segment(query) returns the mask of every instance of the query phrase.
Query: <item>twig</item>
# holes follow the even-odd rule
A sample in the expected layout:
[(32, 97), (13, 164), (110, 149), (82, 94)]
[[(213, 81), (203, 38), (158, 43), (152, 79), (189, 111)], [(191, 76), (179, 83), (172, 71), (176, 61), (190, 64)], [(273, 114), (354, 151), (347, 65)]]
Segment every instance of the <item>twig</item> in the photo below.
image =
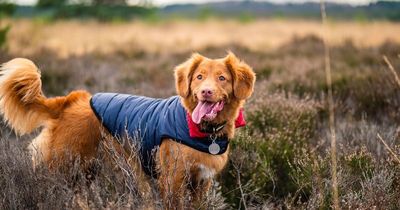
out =
[(383, 139), (378, 132), (377, 136), (384, 145), (386, 148), (393, 156), (396, 160), (397, 161), (400, 163), (400, 159), (398, 157), (388, 145)]
[(244, 209), (247, 210), (247, 208), (245, 196), (242, 186), (240, 175), (240, 170), (237, 170), (238, 180), (239, 187), (241, 194), (241, 198), (243, 202)]
[(387, 55), (383, 55), (383, 58), (387, 65), (389, 69), (392, 73), (394, 76), (396, 81), (400, 88), (400, 80), (397, 73), (392, 65), (386, 56)]
[(332, 86), (331, 70), (329, 45), (327, 37), (328, 33), (327, 32), (327, 18), (324, 0), (321, 0), (320, 6), (321, 12), (322, 24), (324, 28), (323, 42), (324, 44), (325, 66), (325, 71), (326, 79), (328, 90), (328, 95), (329, 117), (329, 123), (331, 138), (331, 158), (332, 170), (331, 174), (332, 178), (333, 203), (333, 208), (337, 210), (340, 209), (339, 204), (339, 199), (337, 179), (337, 160), (336, 153), (337, 155), (336, 142), (335, 121), (334, 110), (334, 106)]
[(237, 173), (237, 179), (239, 187), (239, 188), (241, 195), (241, 200), (243, 203), (244, 209), (247, 210), (247, 208), (245, 196), (244, 189), (243, 191), (241, 180), (241, 173), (240, 175), (241, 168), (241, 164), (240, 162), (240, 166), (239, 166), (235, 164), (233, 164), (233, 166), (235, 169)]

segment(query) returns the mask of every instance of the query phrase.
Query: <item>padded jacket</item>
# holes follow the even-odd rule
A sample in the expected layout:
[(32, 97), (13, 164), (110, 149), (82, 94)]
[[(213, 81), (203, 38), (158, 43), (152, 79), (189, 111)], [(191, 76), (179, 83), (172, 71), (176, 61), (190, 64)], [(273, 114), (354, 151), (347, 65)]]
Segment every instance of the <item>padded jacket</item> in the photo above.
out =
[[(203, 138), (192, 138), (189, 133), (188, 120), (189, 116), (181, 103), (179, 96), (175, 96), (165, 99), (158, 99), (140, 96), (112, 93), (97, 93), (90, 99), (90, 104), (97, 117), (102, 123), (109, 133), (121, 140), (126, 137), (134, 143), (139, 143), (139, 152), (142, 166), (145, 172), (152, 176), (156, 175), (155, 171), (154, 156), (157, 149), (161, 144), (163, 138), (169, 138), (175, 141), (186, 145), (199, 151), (210, 154), (208, 148), (212, 141), (208, 136)], [(218, 154), (223, 154), (227, 150), (228, 144), (227, 136), (218, 138), (214, 141), (222, 148)]]

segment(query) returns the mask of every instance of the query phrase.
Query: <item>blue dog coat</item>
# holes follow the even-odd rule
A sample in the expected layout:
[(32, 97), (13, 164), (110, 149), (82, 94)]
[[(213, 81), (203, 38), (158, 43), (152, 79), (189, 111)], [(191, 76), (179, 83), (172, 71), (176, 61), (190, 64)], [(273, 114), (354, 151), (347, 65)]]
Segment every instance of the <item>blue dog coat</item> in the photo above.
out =
[[(112, 93), (99, 93), (92, 96), (90, 104), (94, 112), (108, 132), (119, 139), (127, 136), (133, 141), (138, 141), (140, 147), (139, 150), (142, 166), (147, 174), (155, 176), (154, 169), (154, 157), (155, 151), (161, 144), (162, 138), (169, 138), (178, 142), (186, 145), (199, 151), (209, 153), (208, 147), (213, 142), (209, 137), (203, 138), (190, 138), (186, 111), (182, 105), (179, 97), (175, 96), (165, 99), (157, 99), (140, 96)], [(228, 144), (227, 136), (218, 138), (214, 141), (222, 148), (218, 154), (222, 154), (227, 150)]]

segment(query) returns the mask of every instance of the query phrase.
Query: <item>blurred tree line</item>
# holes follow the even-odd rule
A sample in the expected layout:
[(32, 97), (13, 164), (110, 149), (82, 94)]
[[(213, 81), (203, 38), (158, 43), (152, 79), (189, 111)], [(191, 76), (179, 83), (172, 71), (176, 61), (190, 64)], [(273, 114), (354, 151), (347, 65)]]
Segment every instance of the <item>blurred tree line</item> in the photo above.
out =
[(44, 10), (48, 12), (50, 11), (50, 16), (45, 17), (48, 19), (77, 18), (82, 19), (89, 18), (93, 18), (102, 21), (127, 20), (138, 17), (145, 18), (153, 15), (156, 9), (152, 5), (150, 0), (138, 0), (135, 2), (129, 1), (129, 5), (127, 0), (39, 0), (36, 6), (37, 10), (42, 11)]
[[(41, 8), (47, 8), (64, 6), (69, 4), (76, 5), (88, 5), (95, 6), (102, 5), (113, 6), (117, 5), (122, 6), (127, 6), (128, 4), (127, 0), (40, 0), (37, 2), (37, 6)], [(149, 0), (138, 0), (136, 2), (132, 2), (136, 5), (145, 6), (151, 5), (151, 1)]]
[[(85, 19), (89, 18), (104, 21), (124, 21), (139, 18), (155, 22), (162, 19), (175, 18), (203, 20), (210, 17), (234, 19), (244, 22), (249, 22), (259, 18), (295, 18), (320, 20), (320, 7), (318, 2), (296, 3), (279, 4), (266, 1), (243, 0), (239, 1), (230, 0), (218, 2), (212, 2), (205, 4), (194, 4), (170, 5), (160, 8), (155, 7), (150, 0), (38, 0), (36, 6), (31, 6), (21, 5), (15, 6), (9, 3), (3, 3), (6, 1), (12, 2), (13, 0), (0, 0), (0, 10), (12, 11), (16, 7), (16, 11), (13, 16), (19, 18), (37, 18), (49, 21), (57, 19)], [(341, 20), (352, 20), (363, 22), (373, 20), (377, 20), (400, 21), (400, 1), (374, 1), (368, 4), (356, 6), (343, 3), (338, 4), (334, 3), (327, 4), (327, 9), (330, 18)]]

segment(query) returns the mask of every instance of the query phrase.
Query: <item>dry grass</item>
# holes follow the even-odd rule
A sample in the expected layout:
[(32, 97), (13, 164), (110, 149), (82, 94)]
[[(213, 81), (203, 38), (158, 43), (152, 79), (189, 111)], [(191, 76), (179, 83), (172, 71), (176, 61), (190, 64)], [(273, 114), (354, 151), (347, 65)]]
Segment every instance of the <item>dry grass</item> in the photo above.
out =
[[(93, 53), (109, 54), (118, 51), (144, 51), (154, 53), (159, 52), (164, 53), (194, 51), (208, 46), (221, 47), (235, 43), (246, 48), (257, 51), (267, 51), (276, 49), (296, 37), (300, 38), (311, 35), (322, 37), (323, 32), (319, 21), (273, 20), (258, 20), (245, 24), (238, 22), (226, 20), (201, 22), (195, 21), (171, 21), (156, 23), (149, 23), (138, 21), (123, 23), (106, 23), (71, 21), (53, 22), (48, 24), (40, 21), (19, 20), (11, 22), (13, 26), (10, 35), (9, 52), (27, 56), (34, 55), (44, 49), (54, 51), (57, 55), (65, 58), (71, 55), (81, 55)], [(400, 23), (383, 22), (360, 23), (356, 22), (329, 22), (330, 38), (329, 42), (334, 45), (340, 45), (350, 38), (357, 47), (377, 47), (389, 39), (396, 43), (400, 43), (400, 37), (396, 35), (400, 33)]]
[[(157, 190), (156, 180), (149, 179), (150, 186), (150, 190), (148, 194), (139, 191), (142, 179), (136, 175), (138, 175), (131, 167), (129, 162), (136, 158), (135, 152), (127, 159), (117, 153), (112, 145), (102, 144), (100, 150), (103, 152), (110, 152), (113, 164), (105, 159), (102, 152), (97, 159), (91, 161), (92, 166), (90, 172), (80, 170), (80, 165), (79, 160), (74, 163), (70, 164), (68, 168), (63, 168), (59, 171), (49, 170), (45, 167), (40, 167), (33, 170), (31, 163), (31, 159), (26, 151), (21, 146), (17, 139), (9, 139), (0, 139), (0, 183), (2, 187), (0, 190), (0, 208), (3, 209), (162, 209), (162, 202)], [(228, 206), (221, 194), (221, 186), (215, 181), (210, 191), (202, 205), (208, 209), (226, 209)], [(182, 199), (186, 199), (186, 207), (190, 208), (190, 198), (187, 196)], [(19, 141), (25, 141), (28, 139), (19, 139)]]

